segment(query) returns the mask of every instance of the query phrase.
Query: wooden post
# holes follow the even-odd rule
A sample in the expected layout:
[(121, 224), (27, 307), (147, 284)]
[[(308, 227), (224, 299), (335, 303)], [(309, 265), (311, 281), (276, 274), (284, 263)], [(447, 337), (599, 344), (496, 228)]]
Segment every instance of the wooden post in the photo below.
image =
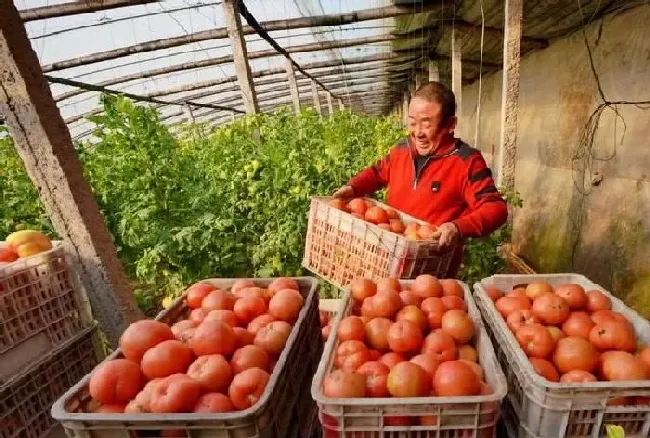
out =
[(345, 108), (343, 101), (340, 99), (338, 99), (338, 101), (339, 111), (343, 111)]
[(455, 96), (457, 108), (456, 112), (458, 116), (462, 116), (462, 65), (461, 56), (460, 33), (454, 28), (452, 28), (451, 37), (451, 51), (452, 85), (452, 90)]
[(183, 107), (183, 111), (185, 114), (187, 118), (191, 123), (195, 123), (195, 120), (192, 108), (190, 108), (192, 107), (188, 104)]
[(404, 125), (407, 125), (408, 121), (408, 111), (410, 95), (409, 95), (408, 91), (403, 92), (402, 109), (402, 118)]
[(331, 93), (327, 92), (326, 95), (327, 98), (328, 114), (330, 117), (332, 116), (334, 112), (332, 96)]
[(430, 60), (428, 65), (429, 81), (434, 81), (438, 82), (440, 80), (439, 73), (438, 64), (436, 61), (432, 61)]
[(0, 19), (0, 113), (5, 119), (30, 178), (38, 188), (40, 197), (56, 231), (67, 243), (73, 257), (78, 264), (81, 281), (90, 299), (93, 310), (113, 347), (117, 346), (119, 337), (128, 324), (142, 317), (122, 265), (117, 256), (116, 249), (88, 182), (84, 179), (82, 166), (75, 151), (69, 132), (54, 102), (48, 85), (42, 74), (38, 59), (32, 48), (18, 13), (11, 1), (2, 0)]
[(238, 83), (242, 94), (242, 98), (247, 114), (254, 114), (258, 112), (259, 108), (255, 92), (252, 73), (248, 62), (246, 44), (242, 31), (241, 18), (237, 6), (236, 0), (224, 0), (223, 3), (226, 22), (229, 36), (232, 44), (235, 69), (238, 79)]
[(499, 156), (497, 174), (497, 180), (499, 184), (506, 192), (514, 190), (515, 186), (515, 176), (517, 143), (519, 90), (520, 66), (521, 23), (522, 19), (523, 0), (505, 0), (504, 52), (503, 56), (504, 62), (502, 85), (501, 120), (501, 129), (499, 147)]
[(290, 93), (295, 113), (298, 114), (300, 113), (300, 98), (296, 79), (292, 62), (289, 58), (285, 58), (285, 62), (286, 70), (289, 86)]
[(322, 111), (320, 103), (320, 101), (318, 93), (318, 87), (315, 81), (312, 78), (311, 83), (311, 88), (312, 98), (313, 104), (317, 112), (322, 115)]

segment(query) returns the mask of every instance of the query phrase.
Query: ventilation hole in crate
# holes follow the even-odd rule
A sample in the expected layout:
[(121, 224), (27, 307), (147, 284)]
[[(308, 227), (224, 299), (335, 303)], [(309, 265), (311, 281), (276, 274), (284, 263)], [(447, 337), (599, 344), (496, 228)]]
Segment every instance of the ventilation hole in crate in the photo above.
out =
[(621, 426), (624, 429), (626, 436), (634, 436), (642, 432), (647, 418), (648, 412), (628, 412), (626, 413), (607, 413), (603, 416), (603, 420), (601, 430), (601, 434), (606, 434), (605, 425), (610, 424)]

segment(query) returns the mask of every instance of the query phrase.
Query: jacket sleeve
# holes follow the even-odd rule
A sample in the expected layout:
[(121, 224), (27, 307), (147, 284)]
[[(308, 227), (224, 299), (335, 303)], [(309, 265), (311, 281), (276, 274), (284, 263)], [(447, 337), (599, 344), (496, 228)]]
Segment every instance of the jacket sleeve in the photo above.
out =
[(508, 214), (507, 205), (495, 185), (491, 172), (480, 152), (469, 157), (468, 173), (462, 177), (461, 187), (464, 198), (469, 207), (467, 213), (462, 216), (454, 222), (463, 237), (481, 237), (490, 234), (506, 222)]
[(353, 188), (355, 197), (361, 197), (369, 195), (386, 186), (388, 183), (390, 172), (390, 165), (391, 161), (389, 153), (374, 164), (366, 168), (349, 180), (348, 184)]

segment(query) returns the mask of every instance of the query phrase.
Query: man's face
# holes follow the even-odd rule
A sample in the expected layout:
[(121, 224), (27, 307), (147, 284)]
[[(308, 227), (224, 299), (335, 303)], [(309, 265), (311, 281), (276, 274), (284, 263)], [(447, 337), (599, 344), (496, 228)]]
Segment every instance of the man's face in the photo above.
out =
[(419, 154), (424, 155), (430, 154), (436, 150), (444, 138), (455, 128), (456, 118), (454, 117), (445, 124), (441, 124), (442, 116), (442, 106), (436, 102), (430, 102), (418, 97), (414, 97), (409, 104), (408, 119), (408, 133)]

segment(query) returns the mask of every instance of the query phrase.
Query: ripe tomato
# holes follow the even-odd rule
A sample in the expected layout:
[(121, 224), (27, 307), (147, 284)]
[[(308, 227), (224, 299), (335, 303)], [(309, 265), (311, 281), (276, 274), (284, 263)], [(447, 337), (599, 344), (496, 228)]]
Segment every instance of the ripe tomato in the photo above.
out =
[(391, 325), (388, 331), (387, 338), (388, 343), (391, 350), (398, 353), (414, 353), (421, 350), (423, 339), (422, 332), (419, 326), (409, 320), (396, 321)]
[(270, 297), (267, 292), (263, 289), (259, 287), (247, 287), (240, 289), (232, 293), (237, 299), (248, 298), (259, 298), (263, 300), (265, 305), (265, 307), (270, 299)]
[(455, 342), (451, 336), (440, 329), (437, 329), (429, 334), (424, 340), (424, 344), (422, 349), (422, 353), (427, 354), (431, 354), (442, 362), (455, 360), (457, 357), (457, 350)]
[(417, 364), (410, 362), (402, 362), (397, 364), (390, 370), (387, 381), (387, 386), (390, 394), (394, 397), (417, 397), (426, 396), (430, 393), (431, 387), (431, 378), (425, 370)]
[(371, 314), (378, 317), (392, 318), (399, 311), (402, 306), (401, 299), (398, 292), (389, 290), (389, 291), (378, 292), (375, 296), (366, 299), (363, 304), (370, 301), (371, 310)]
[(436, 415), (429, 415), (427, 416), (420, 416), (418, 419), (418, 423), (422, 426), (437, 426), (438, 424), (438, 416)]
[(433, 355), (429, 354), (421, 354), (413, 357), (410, 362), (414, 363), (424, 369), (430, 376), (432, 380), (437, 369), (440, 364), (440, 360)]
[(370, 353), (364, 343), (356, 340), (349, 340), (341, 343), (337, 349), (336, 353), (335, 362), (336, 367), (350, 372), (355, 371), (364, 363), (370, 361)]
[(185, 291), (186, 295), (186, 299), (188, 307), (192, 309), (196, 309), (201, 308), (202, 301), (208, 294), (216, 289), (216, 287), (208, 283), (196, 283), (192, 285)]
[(263, 349), (255, 345), (249, 345), (236, 350), (234, 353), (231, 360), (230, 365), (234, 374), (237, 374), (249, 368), (257, 367), (269, 371), (270, 359), (268, 353)]
[(587, 303), (587, 297), (584, 290), (580, 285), (576, 284), (566, 284), (555, 287), (555, 294), (565, 299), (569, 305), (571, 310), (580, 310), (586, 307)]
[(19, 256), (16, 252), (11, 249), (7, 247), (3, 247), (1, 248), (0, 249), (0, 264), (5, 263), (10, 263), (16, 261), (19, 257)]
[(349, 316), (342, 319), (339, 325), (338, 332), (339, 340), (342, 342), (349, 340), (357, 340), (363, 342), (365, 339), (365, 334), (366, 328), (362, 321), (359, 317), (355, 316)]
[(165, 378), (156, 385), (152, 391), (150, 405), (151, 412), (156, 413), (176, 413), (191, 412), (199, 397), (201, 388), (198, 382), (184, 374), (174, 374)]
[(377, 287), (373, 281), (369, 279), (361, 278), (356, 278), (350, 285), (351, 289), (351, 293), (353, 297), (356, 301), (362, 302), (366, 298), (373, 296), (377, 293)]
[(534, 357), (531, 357), (530, 360), (534, 370), (537, 374), (545, 378), (550, 381), (555, 382), (559, 382), (559, 375), (554, 365), (546, 360)]
[(594, 382), (598, 379), (591, 373), (581, 370), (572, 370), (567, 373), (562, 375), (559, 381), (562, 383), (583, 383)]
[(235, 410), (235, 408), (231, 401), (226, 395), (219, 393), (207, 393), (200, 396), (195, 405), (192, 412), (197, 413), (220, 413), (231, 412)]
[(595, 324), (600, 324), (604, 322), (608, 322), (612, 321), (616, 322), (629, 323), (629, 321), (620, 313), (609, 310), (602, 310), (594, 312), (591, 316), (592, 321), (593, 320)]
[(520, 345), (526, 354), (530, 357), (546, 358), (552, 353), (554, 346), (554, 341), (547, 329), (543, 326), (539, 324), (528, 324), (519, 328), (515, 335)]
[(453, 279), (442, 279), (438, 281), (442, 287), (443, 291), (443, 296), (456, 296), (462, 299), (464, 298), (464, 291), (462, 287), (459, 282)]
[(406, 228), (404, 224), (400, 219), (396, 218), (394, 219), (390, 219), (389, 222), (390, 230), (395, 233), (398, 234), (402, 234), (405, 232)]
[(524, 310), (517, 310), (509, 314), (506, 320), (508, 326), (514, 334), (521, 326), (534, 323), (538, 324), (542, 322), (535, 316), (531, 310), (526, 309)]
[(272, 322), (277, 320), (271, 315), (267, 314), (263, 314), (253, 319), (247, 326), (247, 330), (255, 335), (259, 332), (259, 330), (266, 326)]
[(274, 321), (259, 330), (255, 337), (254, 344), (265, 350), (273, 357), (278, 357), (284, 348), (293, 328), (287, 322), (281, 321)]
[(639, 359), (643, 361), (647, 365), (649, 373), (650, 373), (650, 347), (647, 347), (638, 353), (640, 354), (638, 355)]
[(610, 381), (647, 380), (650, 376), (646, 364), (640, 359), (627, 352), (621, 351), (609, 351), (601, 355), (601, 374), (604, 379)]
[(352, 213), (356, 213), (362, 215), (364, 215), (367, 209), (367, 205), (362, 198), (355, 198), (348, 202), (347, 207)]
[(373, 318), (365, 327), (365, 338), (370, 347), (379, 350), (387, 350), (389, 346), (387, 337), (392, 321), (386, 318)]
[(472, 370), (476, 375), (478, 379), (482, 382), (484, 379), (484, 374), (483, 370), (479, 364), (475, 362), (461, 359), (457, 361), (460, 362), (467, 364)]
[(276, 279), (267, 287), (269, 294), (273, 297), (279, 290), (286, 289), (292, 289), (298, 291), (300, 290), (297, 280), (291, 278), (281, 277)]
[(233, 370), (225, 357), (219, 354), (200, 356), (190, 365), (187, 371), (187, 375), (197, 381), (205, 392), (220, 392), (228, 388), (233, 376)]
[(247, 288), (257, 287), (256, 286), (254, 281), (250, 279), (239, 279), (235, 281), (231, 287), (231, 291), (235, 296), (238, 291)]
[(269, 303), (269, 313), (277, 319), (283, 321), (291, 323), (296, 321), (304, 303), (304, 299), (298, 290), (291, 289), (281, 289), (274, 294)]
[(421, 297), (414, 292), (410, 290), (404, 290), (399, 293), (402, 302), (402, 306), (407, 306), (411, 305), (419, 307), (423, 301)]
[(586, 307), (589, 312), (595, 312), (601, 310), (611, 310), (611, 299), (604, 294), (600, 291), (596, 290), (592, 290), (587, 292), (586, 291), (587, 303)]
[(426, 316), (422, 310), (418, 306), (414, 305), (408, 305), (402, 308), (396, 315), (396, 321), (409, 321), (413, 323), (420, 328), (421, 331), (424, 331), (428, 325), (428, 321)]
[(339, 210), (349, 212), (349, 210), (347, 207), (346, 203), (343, 199), (339, 198), (335, 198), (328, 201), (328, 205)]
[(636, 349), (636, 337), (633, 327), (627, 322), (622, 322), (610, 320), (605, 320), (591, 329), (589, 336), (589, 341), (595, 345), (599, 350), (621, 350), (633, 353)]
[(373, 361), (379, 361), (382, 355), (379, 351), (374, 349), (370, 349), (369, 351), (370, 355), (370, 360)]
[(477, 375), (468, 362), (454, 361), (449, 361), (441, 364), (436, 371), (434, 378), (434, 385), (437, 395), (442, 397), (479, 395), (481, 388), (480, 381)]
[(232, 327), (238, 326), (239, 322), (235, 314), (232, 310), (218, 309), (217, 310), (213, 310), (209, 312), (207, 316), (205, 317), (204, 321), (220, 321), (225, 323)]
[(543, 323), (551, 325), (557, 325), (561, 324), (568, 319), (570, 312), (569, 304), (561, 296), (550, 294), (546, 294), (534, 300), (532, 307), (533, 312)]
[(505, 296), (510, 297), (526, 297), (527, 299), (526, 291), (524, 288), (518, 287), (520, 288), (516, 288), (506, 294)]
[(543, 282), (534, 282), (536, 283), (531, 283), (526, 286), (525, 291), (526, 296), (531, 300), (534, 300), (541, 296), (545, 294), (553, 293), (553, 289), (549, 283)]
[(243, 347), (244, 346), (253, 344), (255, 336), (254, 334), (250, 332), (246, 329), (241, 327), (233, 327), (233, 330), (236, 336), (237, 340), (236, 344), (237, 348)]
[(124, 404), (103, 404), (96, 409), (92, 411), (93, 413), (106, 414), (124, 414), (126, 405)]
[(256, 404), (259, 400), (265, 389), (270, 377), (269, 373), (259, 368), (254, 367), (247, 369), (240, 373), (234, 376), (233, 380), (229, 388), (229, 396), (235, 407), (239, 410), (244, 410)]
[(171, 330), (175, 338), (180, 341), (187, 342), (194, 336), (195, 331), (199, 324), (197, 322), (190, 320), (183, 320), (174, 324), (171, 328)]
[(494, 302), (496, 302), (502, 295), (502, 293), (499, 289), (494, 286), (486, 286), (485, 288), (487, 296)]
[(204, 297), (201, 306), (202, 309), (208, 313), (213, 310), (233, 310), (233, 308), (236, 298), (233, 294), (224, 291), (219, 289), (215, 289)]
[(92, 398), (104, 404), (126, 403), (137, 395), (142, 388), (144, 381), (140, 368), (137, 363), (131, 361), (126, 359), (116, 359), (103, 362), (93, 371), (89, 385), (89, 390)]
[(442, 296), (441, 301), (447, 310), (460, 310), (467, 311), (467, 306), (463, 299), (459, 297), (455, 296)]
[(120, 348), (126, 359), (139, 363), (146, 351), (164, 341), (174, 339), (174, 335), (171, 329), (168, 325), (158, 321), (150, 320), (141, 320), (130, 324), (120, 337), (119, 344)]
[(591, 330), (595, 325), (590, 316), (585, 312), (580, 311), (576, 312), (572, 312), (567, 320), (562, 324), (562, 331), (568, 336), (579, 336), (588, 339)]
[(141, 391), (137, 394), (135, 398), (128, 403), (125, 408), (125, 413), (151, 413), (150, 404), (151, 396), (156, 385), (164, 379), (155, 379), (148, 382)]
[(323, 342), (327, 342), (328, 339), (331, 332), (331, 325), (327, 325), (321, 329), (321, 335)]
[(562, 375), (573, 370), (581, 370), (589, 372), (593, 372), (597, 366), (599, 358), (599, 353), (594, 345), (584, 338), (576, 336), (569, 336), (558, 341), (553, 357), (553, 361), (558, 370)]
[(335, 370), (325, 377), (323, 388), (323, 392), (326, 397), (337, 398), (363, 398), (366, 394), (366, 378), (364, 375), (354, 372), (346, 372), (342, 370)]
[(198, 308), (191, 311), (189, 315), (189, 320), (191, 320), (195, 322), (200, 324), (204, 320), (208, 313), (204, 310), (202, 308)]
[(387, 380), (390, 370), (388, 366), (381, 362), (373, 361), (365, 363), (358, 368), (356, 372), (365, 376), (366, 378), (366, 395), (370, 397), (388, 397), (389, 395), (387, 384)]
[(398, 353), (392, 352), (390, 352), (385, 354), (378, 360), (388, 366), (391, 370), (396, 364), (407, 361), (406, 360), (406, 358), (402, 355)]
[(417, 232), (417, 236), (422, 240), (432, 240), (436, 230), (436, 227), (429, 224), (423, 224), (418, 227)]
[(194, 335), (189, 344), (195, 355), (200, 356), (205, 355), (216, 354), (229, 355), (236, 349), (237, 343), (237, 337), (232, 327), (224, 322), (212, 320), (213, 321), (205, 321), (198, 326)]
[(149, 380), (185, 372), (194, 359), (194, 355), (191, 349), (183, 342), (176, 340), (169, 340), (163, 342), (148, 350), (144, 355), (141, 362), (141, 368), (143, 373)]
[(478, 354), (475, 348), (470, 345), (463, 345), (458, 348), (458, 360), (465, 360), (479, 363), (478, 362)]
[(425, 313), (427, 317), (429, 328), (432, 330), (434, 330), (442, 327), (442, 318), (445, 312), (448, 310), (441, 299), (437, 297), (432, 297), (422, 300), (421, 308)]
[(319, 310), (319, 319), (321, 328), (326, 326), (329, 322), (331, 318), (330, 319), (330, 315), (327, 311)]
[(458, 345), (466, 344), (471, 340), (474, 335), (475, 329), (474, 324), (465, 311), (453, 309), (448, 311), (443, 315), (442, 322), (442, 330), (450, 335)]
[(565, 337), (565, 335), (563, 331), (557, 327), (553, 326), (547, 326), (546, 328), (547, 330), (550, 334), (553, 339), (555, 345), (561, 338)]
[(383, 293), (391, 291), (399, 293), (401, 290), (401, 286), (398, 279), (393, 277), (389, 277), (381, 280), (377, 283), (377, 293)]
[(373, 207), (367, 209), (364, 215), (365, 220), (372, 223), (377, 224), (386, 224), (389, 222), (389, 218), (385, 211), (380, 207), (373, 206)]
[(398, 219), (400, 218), (399, 214), (395, 209), (391, 208), (385, 208), (385, 211), (389, 219)]
[(262, 298), (256, 297), (245, 297), (237, 300), (234, 305), (233, 310), (238, 321), (243, 324), (247, 324), (255, 318), (266, 313), (266, 303)]
[(416, 277), (416, 278), (411, 285), (411, 290), (421, 297), (424, 298), (435, 297), (439, 297), (443, 296), (444, 291), (442, 285), (439, 280), (435, 277), (431, 275), (427, 274), (423, 274)]
[(389, 426), (409, 426), (415, 423), (415, 417), (403, 416), (385, 416), (384, 419), (384, 425)]
[(507, 318), (509, 314), (517, 310), (531, 309), (531, 305), (530, 300), (524, 297), (504, 296), (496, 301), (495, 305), (500, 314), (505, 318)]

